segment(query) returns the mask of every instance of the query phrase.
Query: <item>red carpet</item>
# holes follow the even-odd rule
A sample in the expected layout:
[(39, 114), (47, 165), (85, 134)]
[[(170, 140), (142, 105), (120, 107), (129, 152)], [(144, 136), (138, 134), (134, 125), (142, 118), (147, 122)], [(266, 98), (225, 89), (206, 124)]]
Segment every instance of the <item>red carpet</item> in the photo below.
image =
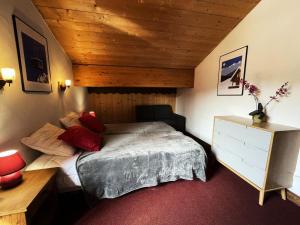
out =
[(282, 201), (279, 194), (273, 193), (267, 198), (263, 207), (258, 206), (258, 192), (245, 182), (222, 166), (211, 179), (205, 183), (198, 181), (180, 181), (163, 184), (158, 187), (142, 189), (119, 198), (110, 200), (106, 199), (102, 200), (79, 221), (76, 225), (300, 225), (300, 208), (288, 201)]

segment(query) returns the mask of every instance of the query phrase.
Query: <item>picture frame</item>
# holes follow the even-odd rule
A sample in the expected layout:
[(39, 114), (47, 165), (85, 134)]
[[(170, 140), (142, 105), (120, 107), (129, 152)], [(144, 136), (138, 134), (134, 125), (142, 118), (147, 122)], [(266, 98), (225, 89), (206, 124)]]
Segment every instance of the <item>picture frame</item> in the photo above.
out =
[(220, 56), (219, 63), (218, 81), (217, 92), (217, 96), (242, 96), (244, 91), (243, 85), (240, 81), (245, 79), (248, 48), (249, 46), (245, 46)]
[(44, 92), (48, 93), (52, 92), (51, 77), (47, 39), (41, 34), (21, 19), (15, 15), (12, 16), (16, 43), (17, 48), (19, 65), (21, 77), (22, 84), (22, 88), (24, 92)]

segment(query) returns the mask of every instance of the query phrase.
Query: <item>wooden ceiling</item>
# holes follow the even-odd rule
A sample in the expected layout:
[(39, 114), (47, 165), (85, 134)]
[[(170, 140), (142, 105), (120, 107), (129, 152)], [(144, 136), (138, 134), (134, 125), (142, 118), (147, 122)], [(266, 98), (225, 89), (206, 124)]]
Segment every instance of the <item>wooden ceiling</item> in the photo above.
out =
[(121, 66), (126, 66), (156, 68), (195, 68), (217, 45), (255, 6), (260, 0), (32, 0), (39, 10), (56, 37), (72, 60), (73, 64)]

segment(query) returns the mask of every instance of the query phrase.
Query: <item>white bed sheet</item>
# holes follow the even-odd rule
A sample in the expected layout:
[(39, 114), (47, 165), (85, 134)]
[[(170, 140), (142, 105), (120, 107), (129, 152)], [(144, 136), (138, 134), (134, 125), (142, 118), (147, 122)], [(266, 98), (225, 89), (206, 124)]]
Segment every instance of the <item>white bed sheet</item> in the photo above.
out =
[(80, 153), (79, 153), (69, 157), (50, 155), (44, 154), (40, 156), (35, 160), (28, 166), (27, 165), (26, 171), (42, 169), (58, 167), (60, 168), (58, 173), (57, 176), (57, 185), (59, 192), (61, 192), (72, 191), (81, 189), (81, 184), (77, 173), (76, 166), (76, 162), (78, 157)]

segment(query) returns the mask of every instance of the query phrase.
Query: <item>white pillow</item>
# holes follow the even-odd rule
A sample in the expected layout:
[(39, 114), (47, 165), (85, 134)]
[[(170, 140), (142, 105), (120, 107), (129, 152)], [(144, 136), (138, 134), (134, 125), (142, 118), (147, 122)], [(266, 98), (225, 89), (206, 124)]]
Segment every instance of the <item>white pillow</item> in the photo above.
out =
[(65, 130), (48, 123), (41, 128), (36, 131), (29, 137), (22, 138), (21, 141), (23, 144), (35, 150), (45, 153), (49, 155), (67, 156), (71, 156), (75, 154), (75, 149), (67, 144), (61, 140), (58, 140), (57, 137), (64, 132), (65, 132)]
[(72, 112), (70, 113), (64, 117), (59, 120), (65, 128), (69, 128), (73, 126), (82, 126), (79, 120), (80, 116), (80, 114), (78, 113)]

